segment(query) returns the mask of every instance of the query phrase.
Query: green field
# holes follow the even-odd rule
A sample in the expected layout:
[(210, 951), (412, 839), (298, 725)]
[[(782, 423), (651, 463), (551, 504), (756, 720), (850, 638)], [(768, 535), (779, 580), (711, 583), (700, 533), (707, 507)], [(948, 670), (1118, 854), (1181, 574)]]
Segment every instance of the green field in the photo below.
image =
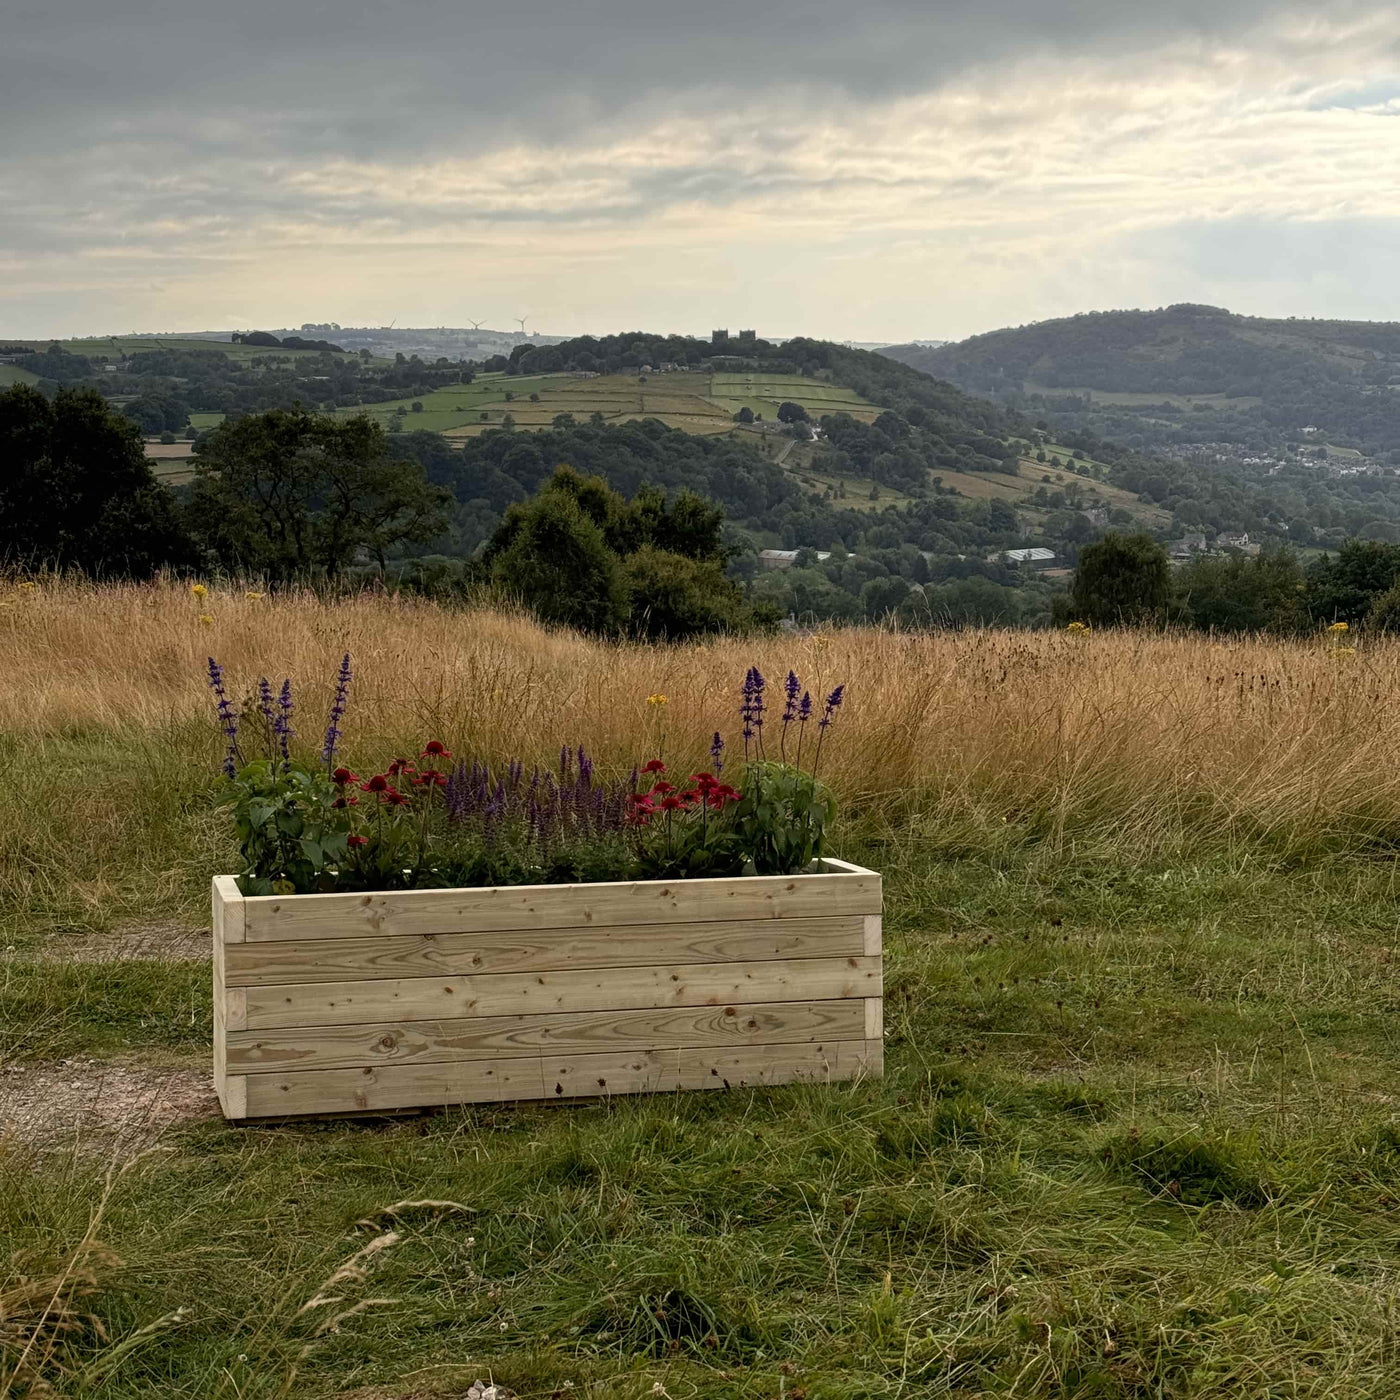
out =
[(784, 399), (801, 402), (813, 417), (842, 410), (869, 422), (881, 411), (851, 391), (809, 379), (772, 375), (742, 375), (678, 372), (650, 375), (609, 375), (586, 379), (567, 373), (518, 378), (501, 374), (479, 374), (471, 385), (447, 386), (421, 398), (422, 411), (413, 413), (411, 399), (337, 410), (342, 414), (366, 413), (388, 426), (399, 420), (398, 409), (403, 408), (402, 428), (435, 431), (457, 441), (500, 425), (508, 413), (521, 431), (549, 428), (557, 414), (570, 413), (581, 423), (599, 412), (609, 424), (655, 418), (670, 426), (709, 436), (734, 429), (733, 415), (744, 405), (772, 420)]
[(38, 383), (38, 377), (30, 372), (13, 365), (0, 365), (0, 388), (8, 387), (18, 384), (32, 385)]
[(71, 353), (96, 359), (163, 350), (190, 352), (218, 351), (237, 361), (246, 362), (258, 357), (277, 356), (300, 358), (316, 355), (320, 352), (244, 345), (204, 339), (157, 336), (145, 337), (131, 336), (127, 337), (101, 337), (51, 341), (20, 340), (12, 343), (19, 345), (28, 345), (40, 353), (54, 343)]

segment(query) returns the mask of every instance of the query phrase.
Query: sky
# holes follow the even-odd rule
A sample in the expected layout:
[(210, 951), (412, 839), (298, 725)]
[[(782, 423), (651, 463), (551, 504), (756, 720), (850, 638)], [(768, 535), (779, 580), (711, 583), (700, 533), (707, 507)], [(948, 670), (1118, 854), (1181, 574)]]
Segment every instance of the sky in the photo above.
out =
[(303, 323), (526, 326), (555, 334), (732, 329), (869, 341), (947, 338), (1084, 311), (1198, 301), (1260, 315), (1400, 319), (1400, 5), (1359, 0), (976, 0), (690, 0), (492, 0), (5, 0), (0, 81), (0, 338), (293, 326)]

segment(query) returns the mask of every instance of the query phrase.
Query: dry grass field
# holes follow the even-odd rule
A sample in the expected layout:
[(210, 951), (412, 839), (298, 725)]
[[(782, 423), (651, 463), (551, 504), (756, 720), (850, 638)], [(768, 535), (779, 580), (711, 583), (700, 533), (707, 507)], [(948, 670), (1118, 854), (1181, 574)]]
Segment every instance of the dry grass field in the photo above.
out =
[[(671, 648), (617, 647), (545, 631), (507, 610), (455, 610), (392, 597), (252, 596), (245, 586), (91, 586), (42, 580), (0, 587), (0, 1397), (460, 1399), (481, 1379), (528, 1400), (907, 1400), (927, 1396), (1073, 1400), (1351, 1400), (1400, 1394), (1395, 1211), (1400, 1197), (1397, 844), (1400, 839), (1400, 645), (986, 631), (919, 636), (867, 629)], [(579, 740), (617, 770), (655, 749), (698, 759), (715, 727), (736, 738), (735, 685), (747, 665), (850, 688), (822, 766), (843, 803), (836, 850), (886, 876), (886, 1078), (877, 1082), (448, 1111), (422, 1118), (225, 1127), (208, 1097), (208, 877), (234, 860), (215, 778), (219, 747), (202, 668), (216, 654), (241, 692), (263, 674), (296, 679), (303, 743), (318, 745), (334, 666), (347, 648), (356, 664), (346, 740), (368, 764), (438, 735), (462, 755), (545, 757)]]

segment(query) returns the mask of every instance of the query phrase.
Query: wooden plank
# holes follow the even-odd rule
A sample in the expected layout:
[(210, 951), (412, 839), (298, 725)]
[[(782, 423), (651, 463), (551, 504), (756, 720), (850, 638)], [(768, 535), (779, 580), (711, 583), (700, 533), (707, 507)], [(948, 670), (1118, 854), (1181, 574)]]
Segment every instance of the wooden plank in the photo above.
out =
[(254, 941), (421, 935), (474, 931), (495, 931), (708, 921), (798, 918), (877, 913), (881, 907), (881, 876), (855, 868), (851, 871), (790, 876), (429, 890), (380, 893), (250, 897), (243, 900), (246, 939)]
[(220, 876), (213, 879), (213, 900), (215, 922), (222, 922), (224, 944), (242, 943), (246, 936), (246, 900), (238, 888), (236, 878), (231, 876)]
[(408, 1107), (712, 1088), (742, 1088), (801, 1081), (828, 1082), (869, 1072), (870, 1051), (865, 1040), (798, 1045), (637, 1051), (432, 1065), (390, 1065), (374, 1068), (246, 1075), (247, 1116), (262, 1117), (309, 1113), (360, 1112)]
[(373, 978), (537, 971), (731, 961), (751, 961), (860, 955), (867, 951), (865, 930), (869, 916), (848, 915), (827, 918), (628, 925), (612, 928), (578, 928), (516, 932), (504, 931), (239, 943), (226, 950), (226, 975), (229, 986), (343, 981)]
[(773, 1001), (812, 1001), (876, 995), (881, 985), (881, 960), (853, 956), (839, 959), (806, 959), (737, 963), (661, 965), (643, 968), (566, 970), (542, 973), (464, 975), (436, 978), (385, 979), (262, 986), (237, 990), (246, 1000), (244, 1023), (248, 1029), (338, 1025), (396, 1020), (436, 1020), (456, 1017), (733, 1004)]
[(231, 1032), (228, 1038), (229, 1067), (247, 1073), (514, 1058), (535, 1054), (558, 1055), (620, 1049), (637, 1050), (743, 1044), (780, 1044), (869, 1038), (869, 1001), (852, 998), (839, 1000), (489, 1017)]
[(879, 956), (882, 952), (882, 914), (866, 914), (863, 919), (864, 927), (864, 943), (863, 952), (868, 956)]
[(226, 1118), (237, 1120), (249, 1117), (248, 1102), (248, 1092), (249, 1076), (229, 1074), (218, 1094), (222, 1110)]
[(883, 997), (870, 997), (865, 1000), (864, 1007), (864, 1035), (867, 1040), (882, 1040), (884, 1031), (883, 1024)]

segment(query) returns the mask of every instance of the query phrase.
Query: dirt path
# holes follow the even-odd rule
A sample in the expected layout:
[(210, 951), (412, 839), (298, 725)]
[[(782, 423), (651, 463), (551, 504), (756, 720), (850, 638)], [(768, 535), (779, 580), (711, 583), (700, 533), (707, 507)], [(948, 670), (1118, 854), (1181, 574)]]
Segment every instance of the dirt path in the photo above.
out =
[(152, 1067), (130, 1058), (119, 1062), (76, 1057), (64, 1060), (0, 1066), (0, 1140), (47, 1149), (74, 1143), (81, 1149), (126, 1156), (152, 1145), (167, 1128), (220, 1115), (209, 1069)]

